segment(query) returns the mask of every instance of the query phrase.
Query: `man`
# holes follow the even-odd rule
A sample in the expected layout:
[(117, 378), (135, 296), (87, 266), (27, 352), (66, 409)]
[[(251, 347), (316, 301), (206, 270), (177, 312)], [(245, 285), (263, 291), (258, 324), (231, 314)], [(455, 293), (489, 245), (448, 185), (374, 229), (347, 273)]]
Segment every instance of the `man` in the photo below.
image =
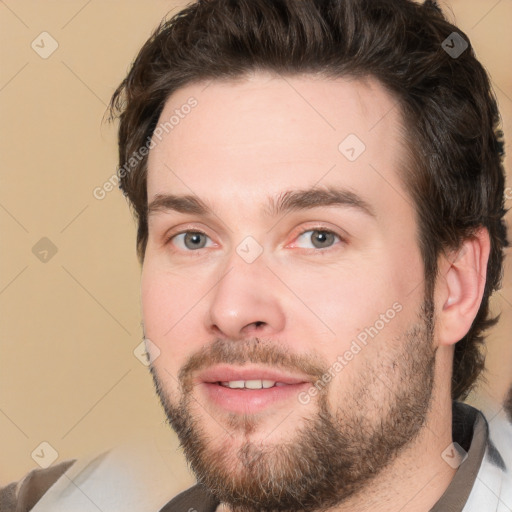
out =
[(483, 332), (496, 321), (489, 314), (489, 297), (499, 286), (505, 245), (503, 143), (497, 129), (498, 113), (487, 75), (468, 46), (467, 37), (446, 21), (433, 1), (418, 4), (408, 0), (204, 0), (193, 4), (162, 25), (144, 46), (112, 100), (112, 113), (119, 116), (120, 186), (134, 208), (138, 223), (137, 249), (141, 263), (144, 334), (156, 390), (199, 483), (161, 508), (162, 512), (178, 510), (217, 511), (446, 511), (512, 510), (512, 430), (506, 416), (487, 420), (478, 410), (462, 403), (483, 369)]

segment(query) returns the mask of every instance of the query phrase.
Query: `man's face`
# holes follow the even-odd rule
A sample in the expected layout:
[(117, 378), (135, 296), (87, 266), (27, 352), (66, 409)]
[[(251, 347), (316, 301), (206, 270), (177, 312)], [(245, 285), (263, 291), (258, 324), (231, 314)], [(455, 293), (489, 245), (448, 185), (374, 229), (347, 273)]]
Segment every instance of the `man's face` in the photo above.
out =
[[(393, 98), (375, 81), (313, 79), (307, 76), (279, 78), (257, 73), (245, 81), (192, 84), (176, 92), (168, 100), (159, 122), (179, 117), (151, 150), (148, 163), (149, 236), (142, 273), (143, 322), (149, 350), (154, 356), (152, 371), (162, 403), (199, 478), (217, 490), (217, 497), (245, 508), (290, 510), (337, 503), (358, 491), (417, 435), (425, 419), (432, 389), (434, 352), (431, 325), (425, 320), (423, 266), (418, 246), (414, 209), (397, 172), (406, 163), (400, 117)], [(193, 96), (194, 109), (184, 108)]]

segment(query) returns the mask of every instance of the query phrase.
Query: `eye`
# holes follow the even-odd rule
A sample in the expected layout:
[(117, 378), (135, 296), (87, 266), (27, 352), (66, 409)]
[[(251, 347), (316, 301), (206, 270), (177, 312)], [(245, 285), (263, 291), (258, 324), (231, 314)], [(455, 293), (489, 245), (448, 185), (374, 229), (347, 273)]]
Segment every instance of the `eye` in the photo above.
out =
[[(168, 241), (176, 246), (180, 249), (186, 251), (192, 251), (203, 248), (207, 247), (207, 244), (208, 240), (212, 242), (206, 234), (202, 232), (198, 231), (188, 231), (179, 233), (172, 236)], [(209, 247), (214, 243), (210, 243)]]
[(299, 246), (299, 244), (306, 244), (306, 246), (302, 245), (302, 248), (311, 249), (323, 249), (331, 247), (337, 241), (341, 241), (341, 239), (338, 235), (331, 231), (322, 229), (312, 229), (301, 232), (295, 241), (294, 246)]

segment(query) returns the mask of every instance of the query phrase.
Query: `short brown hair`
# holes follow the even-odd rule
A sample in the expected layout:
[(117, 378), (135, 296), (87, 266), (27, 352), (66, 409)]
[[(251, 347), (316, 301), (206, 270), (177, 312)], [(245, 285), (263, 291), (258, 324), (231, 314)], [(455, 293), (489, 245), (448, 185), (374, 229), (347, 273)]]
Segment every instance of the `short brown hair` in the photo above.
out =
[(504, 201), (503, 139), (498, 127), (499, 114), (488, 76), (470, 46), (457, 57), (448, 53), (442, 45), (446, 38), (453, 47), (454, 39), (470, 44), (467, 36), (447, 21), (433, 0), (421, 4), (408, 0), (199, 0), (160, 25), (141, 49), (128, 74), (113, 95), (110, 106), (111, 118), (119, 117), (119, 169), (120, 187), (128, 198), (138, 221), (137, 252), (142, 263), (148, 237), (146, 174), (147, 157), (132, 158), (151, 137), (167, 99), (174, 91), (191, 83), (213, 79), (235, 79), (258, 69), (287, 75), (311, 73), (327, 77), (374, 77), (398, 99), (409, 135), (408, 146), (412, 167), (403, 179), (415, 204), (419, 229), (419, 243), (425, 267), (426, 289), (432, 292), (437, 272), (437, 259), (444, 250), (457, 248), (480, 227), (485, 227), (490, 234), (491, 248), (483, 300), (469, 332), (456, 344), (452, 380), (452, 396), (457, 399), (465, 398), (484, 367), (483, 343), (485, 330), (498, 320), (489, 316), (489, 297), (501, 284), (503, 248), (507, 246)]

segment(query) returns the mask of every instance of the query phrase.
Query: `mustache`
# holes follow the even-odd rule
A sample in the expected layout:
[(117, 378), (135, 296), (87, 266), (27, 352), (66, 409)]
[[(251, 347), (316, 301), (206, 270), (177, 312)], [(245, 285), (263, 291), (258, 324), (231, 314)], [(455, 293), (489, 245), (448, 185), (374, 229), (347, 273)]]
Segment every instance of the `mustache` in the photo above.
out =
[(215, 364), (229, 364), (242, 366), (250, 363), (265, 365), (307, 375), (316, 380), (322, 377), (327, 371), (329, 366), (314, 353), (300, 354), (294, 354), (274, 342), (257, 338), (235, 341), (223, 339), (217, 339), (211, 344), (203, 347), (189, 358), (178, 373), (178, 379), (185, 392), (192, 390), (193, 375)]

